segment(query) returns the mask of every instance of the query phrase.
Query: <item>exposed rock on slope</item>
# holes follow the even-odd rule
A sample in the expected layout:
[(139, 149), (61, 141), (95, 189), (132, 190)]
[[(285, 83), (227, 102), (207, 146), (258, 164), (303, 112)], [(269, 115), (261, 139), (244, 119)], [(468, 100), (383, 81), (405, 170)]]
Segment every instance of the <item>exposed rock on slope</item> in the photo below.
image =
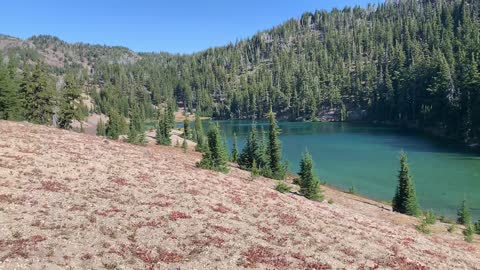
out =
[(251, 183), (249, 173), (234, 168), (226, 175), (196, 168), (195, 163), (201, 156), (195, 153), (184, 154), (179, 148), (152, 146), (146, 148), (36, 125), (0, 121), (0, 269), (60, 269), (71, 268), (146, 269), (233, 269), (247, 267), (278, 269), (380, 268), (415, 269), (478, 269), (480, 263), (478, 247), (464, 242), (459, 234), (438, 233), (428, 236), (417, 233), (412, 225), (391, 221), (404, 217), (357, 201), (346, 195), (329, 190), (326, 197), (336, 196), (334, 204), (312, 202), (293, 194), (286, 195), (273, 191), (274, 181), (260, 178)]

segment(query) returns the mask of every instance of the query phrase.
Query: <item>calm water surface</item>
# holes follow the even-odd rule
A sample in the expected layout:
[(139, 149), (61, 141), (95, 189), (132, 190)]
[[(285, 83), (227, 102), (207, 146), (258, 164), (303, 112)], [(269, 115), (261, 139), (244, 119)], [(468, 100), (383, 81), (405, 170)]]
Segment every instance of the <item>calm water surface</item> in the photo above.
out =
[[(343, 189), (354, 186), (358, 193), (381, 201), (391, 201), (395, 191), (399, 166), (399, 152), (403, 149), (408, 155), (410, 171), (415, 183), (419, 201), (423, 209), (431, 209), (439, 214), (455, 217), (458, 206), (465, 196), (468, 201), (475, 219), (480, 218), (480, 156), (464, 147), (440, 140), (431, 138), (419, 133), (402, 131), (396, 128), (366, 124), (303, 122), (280, 122), (279, 126), (282, 131), (280, 138), (282, 142), (284, 159), (288, 160), (291, 171), (298, 172), (301, 154), (307, 147), (313, 158), (317, 176), (330, 185)], [(237, 134), (240, 150), (250, 129), (251, 121), (219, 121), (222, 133), (226, 138), (227, 143), (231, 148), (233, 133)], [(268, 130), (267, 124), (260, 122), (256, 127)], [(206, 130), (209, 124), (204, 123)]]

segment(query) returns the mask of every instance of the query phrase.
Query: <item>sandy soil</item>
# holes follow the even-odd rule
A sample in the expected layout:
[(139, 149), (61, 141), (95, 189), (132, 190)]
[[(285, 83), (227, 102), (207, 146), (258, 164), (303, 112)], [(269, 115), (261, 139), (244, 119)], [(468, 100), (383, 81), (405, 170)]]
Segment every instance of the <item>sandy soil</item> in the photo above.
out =
[(91, 114), (81, 123), (77, 121), (73, 120), (72, 127), (77, 130), (80, 130), (82, 125), (83, 126), (84, 132), (85, 134), (94, 135), (96, 134), (96, 129), (99, 122), (101, 118), (105, 125), (108, 123), (108, 118), (106, 115), (100, 114)]
[(436, 225), (433, 235), (423, 235), (414, 229), (415, 220), (389, 211), (385, 205), (330, 189), (326, 189), (326, 197), (334, 200), (333, 204), (309, 201), (295, 194), (280, 194), (273, 189), (276, 182), (259, 177), (251, 182), (249, 173), (232, 167), (228, 175), (195, 168), (195, 164), (200, 158), (200, 154), (192, 152), (184, 154), (181, 149), (151, 145), (140, 147), (88, 135), (28, 124), (0, 121), (0, 269), (240, 269), (244, 268), (285, 269), (480, 269), (479, 236), (472, 245), (464, 242), (460, 231), (449, 235), (444, 224)]
[[(175, 121), (176, 122), (182, 122), (186, 119), (184, 118), (188, 118), (189, 121), (194, 121), (195, 119), (195, 115), (191, 113), (187, 113), (186, 117), (185, 115), (185, 111), (183, 107), (179, 107), (177, 111), (174, 113)], [(200, 119), (204, 120), (209, 119), (209, 117), (200, 117)]]

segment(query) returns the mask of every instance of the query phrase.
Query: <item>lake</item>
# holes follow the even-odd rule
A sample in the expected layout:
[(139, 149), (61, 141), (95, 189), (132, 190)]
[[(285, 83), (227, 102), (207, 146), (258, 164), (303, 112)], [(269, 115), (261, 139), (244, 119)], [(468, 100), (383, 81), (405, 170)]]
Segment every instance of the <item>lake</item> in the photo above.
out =
[[(290, 170), (295, 173), (299, 171), (299, 163), (302, 152), (308, 148), (315, 162), (315, 172), (320, 179), (330, 185), (345, 190), (353, 186), (357, 193), (381, 201), (391, 201), (395, 191), (399, 166), (399, 153), (402, 149), (407, 153), (411, 175), (415, 183), (418, 199), (422, 209), (431, 209), (438, 214), (456, 218), (456, 211), (462, 200), (466, 198), (476, 221), (480, 216), (480, 155), (460, 145), (430, 137), (418, 132), (402, 130), (394, 127), (366, 124), (311, 122), (280, 122), (283, 159), (288, 160)], [(240, 150), (251, 127), (251, 121), (217, 121), (230, 149), (232, 144), (233, 133), (237, 134)], [(268, 123), (258, 122), (256, 127), (268, 130)], [(203, 128), (209, 128), (206, 121)]]

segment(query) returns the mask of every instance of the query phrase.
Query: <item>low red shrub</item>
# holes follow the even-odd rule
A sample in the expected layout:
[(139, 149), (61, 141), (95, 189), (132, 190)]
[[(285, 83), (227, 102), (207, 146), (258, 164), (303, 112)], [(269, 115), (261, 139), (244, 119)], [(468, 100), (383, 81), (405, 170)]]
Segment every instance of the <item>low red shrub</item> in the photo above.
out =
[(169, 219), (173, 221), (176, 221), (178, 219), (188, 219), (192, 217), (182, 212), (176, 211), (172, 211), (169, 216)]

